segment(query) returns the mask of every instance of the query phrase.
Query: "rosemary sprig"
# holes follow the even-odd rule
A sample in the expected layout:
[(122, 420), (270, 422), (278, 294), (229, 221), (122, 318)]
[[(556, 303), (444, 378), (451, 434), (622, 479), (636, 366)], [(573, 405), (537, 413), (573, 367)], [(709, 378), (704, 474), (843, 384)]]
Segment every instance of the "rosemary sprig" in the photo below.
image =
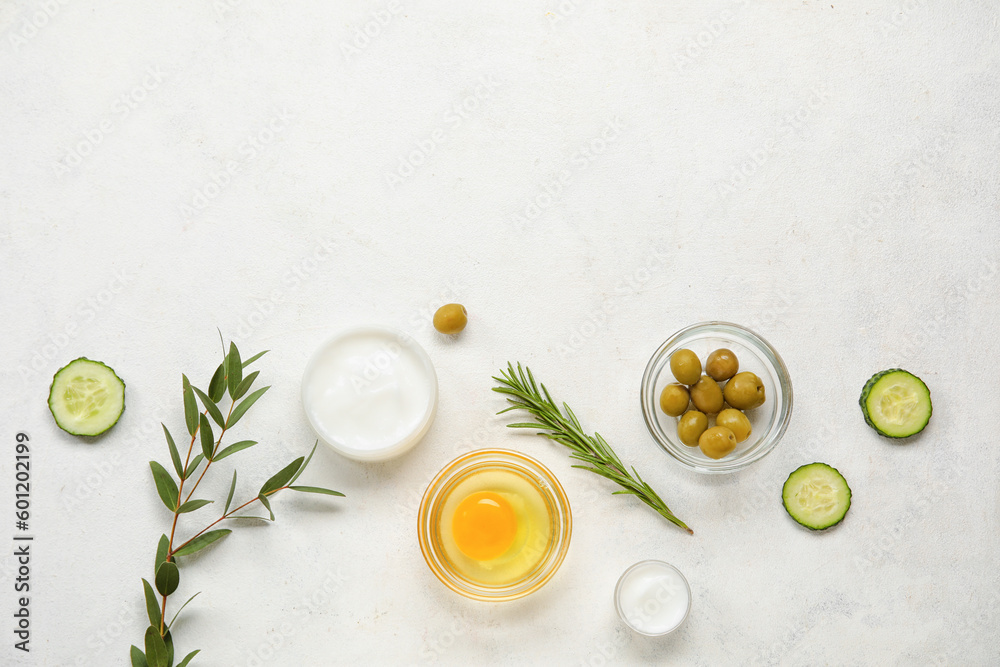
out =
[[(318, 487), (293, 485), (311, 460), (316, 448), (306, 457), (300, 457), (268, 479), (255, 496), (230, 510), (236, 489), (237, 475), (235, 469), (222, 515), (183, 542), (176, 539), (180, 515), (193, 512), (213, 502), (207, 499), (191, 499), (213, 463), (255, 445), (256, 441), (246, 440), (221, 448), (223, 437), (270, 387), (265, 387), (248, 394), (259, 371), (243, 377), (243, 369), (261, 357), (266, 351), (243, 361), (235, 344), (230, 343), (229, 350), (216, 370), (205, 392), (192, 385), (186, 376), (182, 376), (185, 423), (190, 440), (186, 456), (183, 461), (168, 427), (163, 427), (174, 475), (158, 462), (150, 461), (150, 467), (158, 495), (172, 515), (170, 532), (160, 537), (156, 552), (154, 586), (142, 578), (150, 626), (145, 631), (144, 650), (131, 645), (130, 656), (132, 667), (173, 667), (174, 649), (170, 629), (180, 612), (198, 593), (191, 597), (174, 613), (173, 620), (166, 622), (167, 599), (178, 588), (180, 575), (176, 559), (193, 554), (228, 536), (232, 531), (228, 529), (211, 529), (224, 520), (245, 519), (275, 520), (269, 498), (286, 489), (307, 493), (342, 496), (340, 492)], [(256, 502), (267, 510), (269, 517), (235, 514)], [(204, 461), (204, 467), (184, 496), (185, 484), (198, 470)], [(219, 405), (228, 392), (230, 403), (225, 417)], [(176, 667), (186, 667), (199, 651), (188, 654)], [(213, 434), (212, 421), (221, 429), (217, 438)], [(195, 453), (195, 443), (200, 441), (201, 453)], [(201, 401), (204, 411), (199, 412), (196, 397)]]
[(634, 467), (629, 471), (599, 433), (587, 435), (569, 406), (563, 402), (563, 414), (543, 384), (537, 384), (530, 370), (519, 363), (516, 370), (509, 361), (507, 371), (501, 370), (501, 376), (492, 378), (501, 385), (492, 389), (506, 395), (511, 406), (497, 413), (501, 414), (514, 410), (525, 410), (536, 418), (533, 422), (507, 424), (512, 428), (543, 429), (538, 433), (558, 442), (573, 450), (570, 457), (584, 463), (572, 466), (591, 471), (616, 483), (623, 488), (613, 494), (633, 494), (670, 522), (692, 534), (692, 530), (674, 514), (659, 496), (640, 476)]

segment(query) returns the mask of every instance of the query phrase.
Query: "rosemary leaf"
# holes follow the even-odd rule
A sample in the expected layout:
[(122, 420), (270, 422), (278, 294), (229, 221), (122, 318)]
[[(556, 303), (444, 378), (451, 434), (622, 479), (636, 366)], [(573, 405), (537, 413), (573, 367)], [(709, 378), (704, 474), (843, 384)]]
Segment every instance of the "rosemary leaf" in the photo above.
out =
[(654, 490), (642, 480), (634, 467), (629, 471), (600, 434), (587, 435), (569, 405), (562, 402), (562, 412), (544, 385), (536, 382), (529, 368), (509, 363), (507, 369), (500, 371), (501, 376), (492, 378), (500, 385), (492, 390), (507, 396), (507, 400), (511, 405), (497, 414), (513, 410), (523, 410), (536, 418), (534, 422), (509, 424), (508, 427), (543, 429), (538, 433), (573, 450), (570, 457), (587, 465), (574, 465), (573, 467), (585, 469), (612, 481), (623, 488), (613, 494), (632, 494), (670, 522), (692, 534), (692, 530), (674, 514)]

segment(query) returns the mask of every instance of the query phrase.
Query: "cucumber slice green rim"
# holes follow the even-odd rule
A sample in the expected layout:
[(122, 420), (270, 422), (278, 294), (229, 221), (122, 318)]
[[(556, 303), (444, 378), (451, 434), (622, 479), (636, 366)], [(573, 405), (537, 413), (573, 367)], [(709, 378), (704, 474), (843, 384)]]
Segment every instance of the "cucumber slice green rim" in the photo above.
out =
[(904, 438), (912, 436), (923, 430), (928, 423), (932, 413), (932, 405), (930, 391), (920, 378), (902, 369), (896, 368), (875, 373), (866, 383), (861, 393), (859, 401), (866, 423), (880, 435), (890, 438)]
[(116, 424), (124, 410), (125, 384), (111, 368), (101, 362), (82, 357), (72, 361), (54, 374), (48, 401), (49, 408), (57, 425), (69, 434), (81, 436), (95, 436), (104, 433)]
[(782, 493), (782, 502), (789, 515), (798, 523), (811, 530), (824, 530), (841, 522), (850, 508), (852, 495), (851, 490), (842, 474), (836, 469), (824, 463), (816, 462), (798, 468), (790, 474), (783, 486)]

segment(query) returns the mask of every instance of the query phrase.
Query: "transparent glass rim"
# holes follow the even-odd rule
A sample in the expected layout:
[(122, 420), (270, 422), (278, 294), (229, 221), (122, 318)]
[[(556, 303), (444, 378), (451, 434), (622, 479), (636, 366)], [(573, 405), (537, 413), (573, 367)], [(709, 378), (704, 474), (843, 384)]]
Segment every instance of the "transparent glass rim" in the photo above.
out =
[[(721, 321), (708, 321), (691, 325), (675, 333), (656, 349), (648, 362), (642, 377), (640, 396), (643, 418), (650, 435), (659, 447), (685, 468), (706, 474), (725, 474), (740, 470), (759, 460), (771, 452), (785, 433), (792, 413), (793, 399), (792, 387), (788, 371), (781, 357), (771, 344), (758, 334), (747, 328), (733, 323)], [(655, 375), (663, 362), (667, 351), (679, 343), (702, 333), (712, 333), (730, 337), (760, 353), (774, 369), (782, 400), (765, 440), (757, 444), (749, 455), (731, 459), (724, 458), (716, 461), (700, 461), (691, 456), (678, 452), (675, 445), (665, 436), (659, 423), (657, 411), (658, 406), (655, 394)]]
[[(470, 452), (460, 456), (445, 465), (429, 484), (422, 498), (417, 517), (418, 538), (422, 555), (434, 575), (451, 590), (469, 598), (482, 601), (506, 601), (521, 598), (537, 590), (550, 580), (565, 559), (572, 533), (572, 515), (568, 498), (562, 486), (550, 470), (534, 458), (512, 450), (502, 449), (485, 449)], [(439, 547), (435, 536), (437, 511), (447, 494), (456, 483), (470, 474), (490, 468), (505, 468), (528, 477), (536, 486), (552, 509), (552, 540), (545, 555), (531, 571), (516, 581), (506, 584), (493, 586), (471, 581), (454, 570)]]

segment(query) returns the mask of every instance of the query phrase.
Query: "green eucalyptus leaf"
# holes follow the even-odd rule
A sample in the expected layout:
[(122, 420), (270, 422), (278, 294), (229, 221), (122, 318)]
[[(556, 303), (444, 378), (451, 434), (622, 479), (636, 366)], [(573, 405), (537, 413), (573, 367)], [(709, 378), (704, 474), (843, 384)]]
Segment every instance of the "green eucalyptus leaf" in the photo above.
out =
[(148, 618), (152, 626), (159, 627), (161, 622), (161, 613), (159, 603), (152, 587), (147, 580), (142, 578)]
[(185, 419), (187, 428), (190, 435), (194, 436), (198, 427), (198, 413), (196, 400), (189, 381), (186, 375), (182, 375), (183, 383), (183, 401), (185, 413)]
[(265, 350), (254, 355), (248, 359), (242, 362), (242, 367), (245, 368), (266, 354), (270, 350)]
[(226, 389), (226, 373), (225, 364), (224, 362), (218, 366), (209, 384), (208, 395), (212, 401), (217, 403), (224, 397)]
[(214, 436), (211, 425), (206, 417), (203, 413), (200, 417), (200, 438), (203, 456), (209, 461), (211, 461), (215, 445)]
[(159, 540), (157, 548), (155, 565), (154, 568), (154, 573), (162, 563), (166, 561), (169, 553), (169, 539), (164, 533)]
[(190, 500), (184, 503), (178, 508), (177, 513), (186, 513), (194, 511), (206, 505), (215, 502), (211, 500), (201, 499), (196, 499), (194, 500)]
[(254, 372), (243, 378), (232, 397), (234, 401), (237, 400), (243, 396), (249, 389), (258, 375), (259, 375), (259, 371), (254, 371)]
[(237, 479), (237, 472), (234, 468), (233, 475), (231, 485), (224, 509), (223, 516), (225, 516), (228, 512), (235, 492)]
[(267, 386), (253, 392), (234, 408), (227, 422), (227, 428), (232, 428), (237, 422), (249, 409), (271, 386)]
[(192, 554), (208, 546), (216, 541), (225, 537), (233, 531), (226, 529), (220, 529), (206, 532), (202, 534), (174, 553), (175, 556), (184, 556)]
[(167, 654), (167, 649), (163, 639), (160, 635), (158, 629), (151, 626), (145, 631), (145, 651), (148, 667), (168, 667)]
[(148, 663), (142, 650), (132, 644), (130, 651), (131, 663), (132, 667), (148, 667)]
[(172, 626), (177, 619), (183, 609), (196, 597), (200, 594), (200, 590), (199, 592), (193, 595), (183, 604), (181, 606), (174, 615), (173, 619), (170, 622), (167, 627), (168, 631)]
[(167, 652), (167, 666), (172, 667), (173, 663), (174, 655), (174, 649), (173, 642), (171, 634), (168, 629), (164, 636), (164, 642)]
[(204, 455), (199, 452), (192, 460), (189, 464), (187, 470), (185, 471), (185, 475), (184, 479), (190, 478), (197, 469), (200, 464), (204, 459)]
[(207, 395), (199, 389), (192, 385), (192, 389), (197, 395), (213, 420), (221, 427), (224, 427), (225, 423), (224, 417), (215, 402)]
[(266, 496), (262, 494), (258, 498), (262, 504), (268, 511), (270, 516), (270, 520), (273, 521), (275, 520), (275, 516), (272, 509), (269, 501)]
[(318, 487), (308, 486), (289, 486), (288, 488), (295, 491), (309, 493), (330, 495), (333, 496), (344, 497), (344, 494), (340, 492)]
[(179, 571), (176, 565), (173, 561), (166, 561), (160, 565), (156, 572), (155, 579), (156, 590), (163, 596), (169, 596), (176, 590), (179, 584)]
[(309, 454), (306, 458), (304, 462), (293, 476), (289, 481), (288, 484), (294, 483), (298, 478), (305, 470), (309, 464), (315, 452), (318, 445), (318, 440), (316, 440), (313, 448)]
[(177, 667), (187, 667), (190, 662), (200, 651), (200, 650), (195, 650), (190, 653), (179, 663), (178, 663)]
[(247, 448), (254, 446), (258, 442), (250, 440), (244, 440), (246, 441), (241, 441), (228, 446), (221, 451), (219, 453), (213, 460), (218, 461), (223, 459), (230, 455)]
[(179, 478), (183, 478), (183, 467), (180, 456), (173, 438), (165, 425), (161, 423), (169, 449), (171, 460)]
[(294, 461), (266, 481), (260, 490), (259, 495), (264, 496), (271, 494), (287, 484), (299, 469), (304, 461), (304, 457), (300, 457)]
[(150, 461), (149, 463), (154, 479), (157, 491), (165, 506), (172, 512), (176, 509), (178, 501), (178, 491), (177, 486), (172, 477), (161, 464), (155, 461)]
[(274, 521), (274, 519), (267, 517), (252, 515), (239, 515), (237, 516), (231, 516), (226, 518), (233, 520), (238, 519), (246, 519), (268, 521)]
[(229, 361), (228, 366), (228, 376), (227, 380), (228, 388), (231, 397), (233, 397), (242, 379), (242, 364), (238, 350), (235, 343), (231, 342), (228, 357)]

